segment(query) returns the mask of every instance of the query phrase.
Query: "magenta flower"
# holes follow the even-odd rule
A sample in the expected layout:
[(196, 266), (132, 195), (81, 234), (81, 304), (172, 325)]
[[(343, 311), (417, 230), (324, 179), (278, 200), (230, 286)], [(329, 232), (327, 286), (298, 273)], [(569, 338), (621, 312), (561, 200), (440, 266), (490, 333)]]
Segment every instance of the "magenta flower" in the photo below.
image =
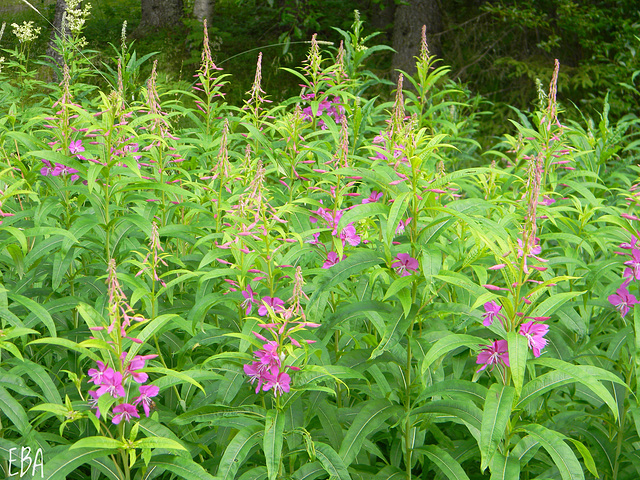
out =
[(97, 385), (101, 384), (102, 377), (107, 369), (107, 365), (100, 361), (97, 361), (98, 370), (93, 368), (88, 370), (88, 374), (90, 378), (89, 382), (92, 382)]
[(281, 364), (281, 359), (278, 353), (278, 343), (275, 341), (270, 341), (263, 345), (262, 349), (255, 351), (254, 355), (260, 363), (269, 367), (273, 367), (280, 368)]
[[(125, 378), (131, 376), (135, 382), (139, 383), (143, 383), (147, 381), (148, 377), (146, 373), (138, 371), (145, 367), (146, 360), (152, 359), (157, 357), (159, 355), (148, 355), (144, 356), (136, 356), (126, 365), (125, 372)], [(123, 352), (121, 356), (121, 360), (123, 363), (127, 356), (127, 352)]]
[(255, 393), (257, 394), (260, 390), (265, 380), (264, 375), (267, 371), (269, 367), (261, 362), (252, 362), (254, 363), (244, 365), (243, 369), (246, 375), (250, 377), (249, 379), (249, 383), (252, 384), (257, 380), (257, 384)]
[(413, 217), (410, 217), (405, 220), (404, 221), (400, 220), (396, 229), (395, 234), (399, 235), (404, 233), (406, 228), (411, 221)]
[(263, 391), (267, 391), (273, 388), (273, 392), (275, 396), (279, 396), (284, 392), (289, 392), (291, 379), (289, 375), (283, 371), (279, 371), (279, 369), (273, 366), (269, 371), (265, 372), (263, 376), (265, 382), (263, 386)]
[(140, 418), (140, 417), (135, 406), (127, 403), (123, 403), (118, 405), (114, 407), (113, 412), (115, 414), (112, 420), (113, 423), (117, 425), (123, 420), (129, 422), (133, 417)]
[(141, 403), (146, 416), (146, 417), (150, 417), (150, 409), (154, 407), (155, 404), (151, 398), (157, 396), (159, 392), (159, 387), (154, 385), (140, 385), (139, 388), (140, 395), (134, 399), (133, 405), (137, 405)]
[[(340, 262), (340, 260), (336, 252), (330, 251), (332, 252), (328, 252), (327, 257), (325, 261), (322, 266), (323, 269), (327, 269), (335, 265)], [(343, 258), (344, 260), (344, 255)]]
[(508, 342), (505, 340), (496, 340), (481, 350), (477, 357), (476, 364), (484, 365), (477, 372), (484, 370), (487, 366), (500, 364), (509, 366), (508, 347)]
[(271, 307), (275, 313), (285, 312), (283, 307), (284, 301), (277, 297), (270, 297), (266, 296), (262, 298), (263, 305), (261, 305), (258, 310), (258, 314), (261, 316), (267, 316), (268, 312), (267, 306), (264, 305), (265, 304)]
[(69, 146), (69, 150), (71, 154), (78, 154), (85, 151), (85, 149), (82, 145), (81, 139), (76, 141), (71, 141)]
[(366, 198), (362, 200), (363, 205), (364, 204), (371, 203), (375, 203), (382, 198), (383, 194), (384, 193), (380, 192), (372, 191), (370, 195)]
[(484, 320), (483, 321), (483, 325), (487, 327), (491, 325), (495, 318), (499, 318), (499, 313), (502, 308), (503, 307), (494, 301), (491, 301), (484, 304), (485, 312), (483, 315)]
[(633, 274), (633, 278), (640, 281), (640, 252), (637, 248), (633, 247), (631, 254), (631, 259), (623, 264), (631, 267)]
[(616, 308), (621, 314), (623, 319), (629, 311), (632, 306), (638, 303), (638, 301), (634, 295), (629, 293), (629, 292), (625, 286), (621, 286), (616, 290), (616, 294), (613, 294), (608, 297), (609, 302), (616, 307)]
[(243, 295), (244, 299), (240, 306), (245, 309), (246, 315), (249, 315), (251, 312), (253, 304), (257, 304), (259, 303), (255, 298), (256, 292), (253, 291), (251, 286), (249, 284), (246, 289), (241, 291), (242, 295)]
[(99, 409), (98, 406), (98, 402), (99, 396), (96, 391), (88, 391), (88, 393), (91, 397), (88, 401), (89, 406), (96, 409), (96, 416), (99, 420), (101, 414)]
[(355, 246), (359, 245), (361, 241), (361, 236), (357, 235), (356, 230), (353, 224), (349, 224), (341, 231), (340, 236), (343, 246), (348, 242), (351, 246)]
[(43, 159), (40, 160), (45, 164), (44, 168), (43, 166), (40, 171), (41, 175), (46, 176), (52, 176), (56, 165), (54, 162), (53, 165), (50, 161)]
[(396, 261), (392, 265), (392, 266), (400, 276), (407, 276), (411, 274), (419, 269), (419, 264), (417, 260), (408, 254), (405, 253), (401, 253), (396, 256)]
[(116, 372), (111, 368), (107, 368), (103, 374), (100, 386), (97, 391), (97, 395), (100, 396), (107, 393), (116, 398), (125, 396), (125, 391), (122, 382), (123, 378), (121, 372)]
[(73, 182), (79, 179), (78, 170), (71, 168), (61, 164), (56, 164), (52, 171), (51, 175), (56, 176), (61, 176), (65, 177), (70, 175), (70, 180)]
[(532, 350), (534, 357), (538, 358), (541, 354), (541, 350), (547, 345), (547, 341), (544, 337), (549, 330), (549, 326), (543, 323), (537, 323), (534, 321), (530, 321), (520, 325), (519, 333), (528, 339), (528, 345)]

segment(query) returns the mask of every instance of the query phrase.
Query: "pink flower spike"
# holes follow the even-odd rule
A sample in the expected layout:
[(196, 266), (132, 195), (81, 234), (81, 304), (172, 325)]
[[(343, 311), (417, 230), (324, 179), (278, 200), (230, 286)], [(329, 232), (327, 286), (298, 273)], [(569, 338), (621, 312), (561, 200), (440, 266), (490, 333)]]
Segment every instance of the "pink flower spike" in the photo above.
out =
[(628, 214), (621, 214), (621, 217), (630, 220), (640, 220), (640, 218), (639, 218), (636, 216)]
[(508, 290), (504, 288), (503, 288), (490, 284), (484, 284), (483, 287), (493, 291)]
[(521, 324), (519, 333), (528, 339), (528, 345), (532, 350), (534, 357), (538, 358), (541, 354), (541, 350), (547, 345), (547, 341), (544, 337), (549, 329), (548, 325), (541, 323), (536, 323), (535, 321), (532, 321)]

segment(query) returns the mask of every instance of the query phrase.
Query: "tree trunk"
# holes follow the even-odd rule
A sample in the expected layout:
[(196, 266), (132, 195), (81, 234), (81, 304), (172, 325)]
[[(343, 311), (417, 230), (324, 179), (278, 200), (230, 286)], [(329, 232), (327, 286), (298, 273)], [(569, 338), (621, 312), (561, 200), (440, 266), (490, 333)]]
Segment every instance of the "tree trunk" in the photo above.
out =
[(55, 64), (62, 68), (62, 56), (54, 50), (56, 37), (69, 37), (69, 32), (67, 28), (63, 33), (62, 28), (62, 24), (63, 16), (67, 6), (65, 0), (57, 0), (54, 14), (53, 27), (50, 37), (49, 43), (47, 48), (46, 55), (52, 58)]
[(208, 25), (211, 25), (213, 18), (214, 0), (195, 0), (193, 10), (194, 17), (201, 23), (206, 19)]
[(392, 45), (396, 51), (392, 60), (392, 69), (400, 69), (410, 74), (416, 73), (416, 58), (420, 53), (421, 31), (423, 25), (426, 25), (426, 35), (430, 53), (438, 56), (442, 55), (439, 37), (433, 35), (442, 31), (442, 19), (437, 0), (407, 0), (408, 4), (404, 3), (396, 7)]
[(183, 0), (141, 0), (141, 21), (133, 36), (140, 36), (150, 32), (165, 28), (172, 28), (179, 25), (184, 13)]

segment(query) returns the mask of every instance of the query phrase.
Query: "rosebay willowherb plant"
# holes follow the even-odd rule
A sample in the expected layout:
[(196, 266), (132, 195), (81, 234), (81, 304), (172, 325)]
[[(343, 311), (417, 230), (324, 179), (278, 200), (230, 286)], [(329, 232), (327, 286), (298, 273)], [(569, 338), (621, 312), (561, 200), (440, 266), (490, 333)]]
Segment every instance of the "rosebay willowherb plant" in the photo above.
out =
[(400, 73), (396, 87), (384, 99), (367, 97), (367, 88), (379, 81), (366, 69), (365, 58), (382, 48), (368, 46), (359, 17), (332, 59), (315, 36), (303, 67), (287, 70), (301, 81), (302, 94), (279, 105), (269, 102), (260, 80), (267, 65), (258, 55), (255, 79), (243, 108), (224, 103), (228, 79), (213, 62), (205, 31), (202, 59), (191, 91), (173, 91), (159, 81), (157, 64), (145, 83), (136, 80), (139, 63), (129, 45), (120, 46), (104, 91), (93, 91), (74, 71), (92, 68), (86, 56), (74, 57), (75, 66), (62, 66), (61, 84), (43, 90), (26, 104), (15, 79), (36, 74), (14, 51), (0, 74), (0, 430), (0, 459), (6, 477), (21, 469), (19, 453), (24, 446), (43, 453), (42, 475), (49, 479), (376, 479), (636, 478), (640, 471), (637, 390), (640, 261), (636, 121), (632, 116), (610, 126), (604, 111), (598, 126), (565, 124), (557, 95), (559, 64), (536, 112), (504, 127), (509, 132), (491, 151), (479, 151), (489, 141), (474, 137), (482, 103), (447, 78), (448, 69), (431, 56), (424, 40), (415, 77)]

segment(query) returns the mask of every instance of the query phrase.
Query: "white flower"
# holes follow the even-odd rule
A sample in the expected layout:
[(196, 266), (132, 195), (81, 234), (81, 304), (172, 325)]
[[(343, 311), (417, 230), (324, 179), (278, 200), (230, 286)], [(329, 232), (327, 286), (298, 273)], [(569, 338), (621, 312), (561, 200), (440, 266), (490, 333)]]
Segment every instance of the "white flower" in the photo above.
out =
[(12, 22), (13, 32), (21, 43), (27, 43), (37, 39), (41, 31), (41, 27), (34, 27), (33, 21), (25, 22), (21, 25)]

